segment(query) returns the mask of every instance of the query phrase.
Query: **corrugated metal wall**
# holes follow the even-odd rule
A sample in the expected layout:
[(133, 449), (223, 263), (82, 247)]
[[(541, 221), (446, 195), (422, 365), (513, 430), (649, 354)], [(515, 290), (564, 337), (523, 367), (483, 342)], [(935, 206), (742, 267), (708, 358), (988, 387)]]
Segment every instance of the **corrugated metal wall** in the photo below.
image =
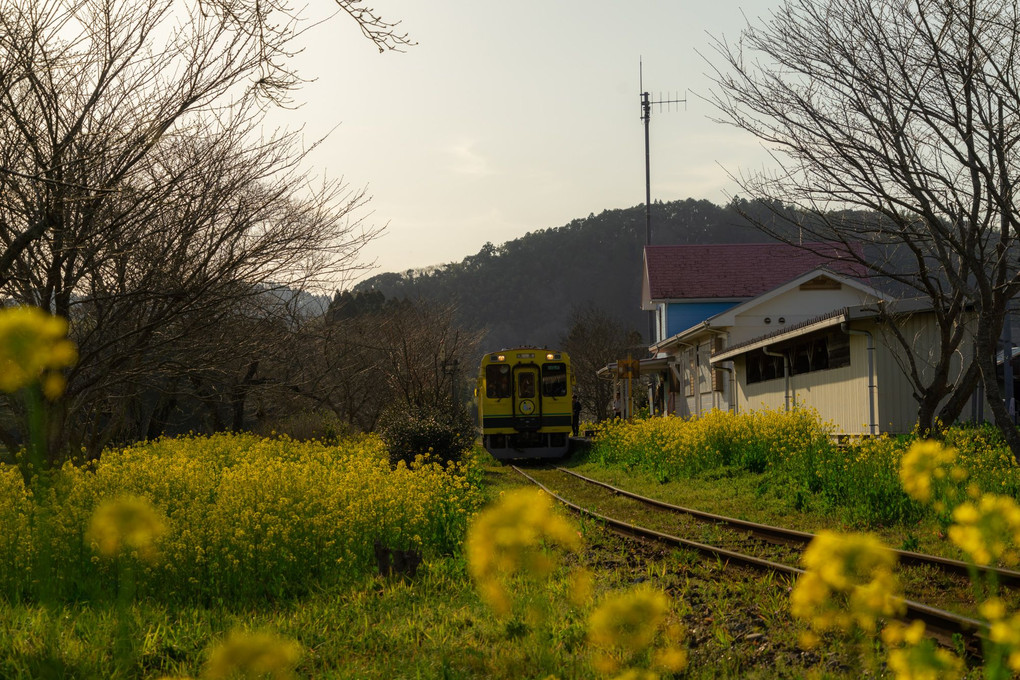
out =
[[(913, 390), (897, 357), (903, 357), (902, 347), (889, 330), (881, 325), (876, 328), (876, 343), (879, 347), (877, 354), (880, 376), (887, 377), (880, 391), (880, 421), (884, 431), (899, 432), (909, 432), (916, 423), (918, 406), (913, 394)], [(917, 314), (899, 321), (900, 332), (913, 343), (913, 353), (922, 373), (923, 379), (928, 382), (933, 371), (933, 362), (938, 358), (941, 342), (935, 325), (929, 315)], [(970, 354), (972, 346), (971, 337), (967, 336), (953, 360), (950, 376), (950, 381), (958, 379), (963, 363), (961, 351)], [(960, 419), (969, 419), (970, 409), (965, 407)]]
[[(791, 376), (791, 390), (794, 403), (816, 409), (824, 421), (831, 421), (839, 434), (868, 434), (867, 369), (866, 338), (859, 336), (850, 336), (850, 366)], [(765, 408), (782, 411), (785, 406), (785, 378), (780, 378), (747, 385), (744, 361), (743, 356), (737, 360), (739, 399), (739, 410), (743, 412)]]

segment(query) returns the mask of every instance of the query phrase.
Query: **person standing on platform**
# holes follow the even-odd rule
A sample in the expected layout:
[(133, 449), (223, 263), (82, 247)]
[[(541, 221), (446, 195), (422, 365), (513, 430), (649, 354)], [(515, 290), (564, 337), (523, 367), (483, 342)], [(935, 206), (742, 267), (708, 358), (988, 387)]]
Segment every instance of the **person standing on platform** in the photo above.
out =
[(579, 430), (581, 405), (576, 394), (572, 398), (572, 424), (573, 436), (578, 436)]

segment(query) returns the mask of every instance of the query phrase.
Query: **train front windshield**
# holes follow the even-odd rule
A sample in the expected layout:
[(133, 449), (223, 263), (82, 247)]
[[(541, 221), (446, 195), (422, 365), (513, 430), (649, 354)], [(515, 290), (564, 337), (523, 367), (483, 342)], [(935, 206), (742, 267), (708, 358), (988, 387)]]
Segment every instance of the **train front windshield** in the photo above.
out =
[(560, 397), (566, 396), (567, 392), (567, 375), (565, 363), (546, 363), (542, 367), (543, 396)]
[(494, 364), (486, 367), (485, 373), (486, 387), (486, 395), (488, 398), (497, 399), (507, 398), (511, 396), (510, 367), (506, 364)]

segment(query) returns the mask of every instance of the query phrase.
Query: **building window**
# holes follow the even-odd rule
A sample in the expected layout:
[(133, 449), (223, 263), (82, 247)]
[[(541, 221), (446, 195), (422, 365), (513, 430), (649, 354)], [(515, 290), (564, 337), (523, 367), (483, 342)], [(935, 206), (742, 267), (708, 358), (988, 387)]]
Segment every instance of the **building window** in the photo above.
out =
[(764, 354), (763, 350), (754, 350), (746, 355), (745, 361), (746, 367), (747, 383), (751, 384), (780, 378), (784, 376), (783, 358)]
[(783, 353), (783, 357), (767, 355), (761, 350), (755, 350), (746, 354), (745, 361), (747, 383), (751, 384), (784, 377), (784, 360), (790, 360), (791, 375), (798, 375), (821, 370), (850, 366), (850, 353), (849, 338), (846, 334), (835, 332), (803, 339), (783, 345), (775, 350)]

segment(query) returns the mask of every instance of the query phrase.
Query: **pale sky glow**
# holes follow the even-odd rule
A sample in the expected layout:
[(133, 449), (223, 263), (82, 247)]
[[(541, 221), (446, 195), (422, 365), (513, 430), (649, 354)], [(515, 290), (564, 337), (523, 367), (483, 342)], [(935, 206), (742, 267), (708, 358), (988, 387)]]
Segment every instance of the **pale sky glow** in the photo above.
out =
[(488, 0), (376, 0), (371, 6), (386, 19), (397, 20), (418, 44), (405, 52), (380, 54), (345, 15), (310, 30), (303, 40), (307, 48), (295, 61), (302, 76), (317, 79), (297, 92), (300, 109), (273, 113), (273, 123), (292, 128), (304, 125), (308, 142), (335, 130), (309, 159), (317, 171), (369, 190), (369, 224), (388, 225), (384, 234), (364, 251), (380, 272), (405, 270), (460, 260), (490, 241), (497, 245), (533, 230), (559, 226), (590, 213), (637, 205), (644, 202), (644, 146), (639, 94), (639, 58), (643, 58), (645, 87), (655, 99), (687, 96), (687, 106), (651, 114), (652, 199), (665, 201), (694, 197), (724, 204), (735, 189), (725, 174), (766, 164), (768, 157), (755, 140), (709, 120), (714, 110), (697, 96), (709, 94), (708, 66), (696, 52), (711, 55), (709, 33), (736, 41), (746, 20), (766, 15), (778, 0), (718, 0), (706, 3), (683, 0), (550, 0), (495, 3)]

